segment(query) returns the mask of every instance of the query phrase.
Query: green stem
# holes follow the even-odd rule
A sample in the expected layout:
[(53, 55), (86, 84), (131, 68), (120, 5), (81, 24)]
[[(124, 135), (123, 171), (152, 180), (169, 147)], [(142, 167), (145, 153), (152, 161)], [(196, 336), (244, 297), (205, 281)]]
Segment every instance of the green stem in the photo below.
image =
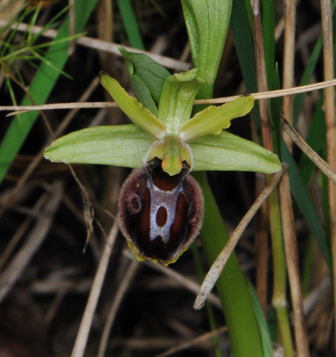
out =
[[(221, 300), (223, 310), (229, 332), (232, 347), (233, 355), (237, 357), (258, 357), (262, 356), (262, 350), (258, 327), (248, 292), (245, 280), (238, 263), (236, 256), (232, 254), (216, 284), (217, 291)], [(224, 246), (228, 238), (228, 234), (224, 225), (219, 211), (211, 190), (209, 186), (205, 172), (202, 172), (193, 174), (200, 184), (204, 195), (205, 213), (201, 235), (202, 244), (209, 264), (212, 264)]]
[(285, 357), (294, 356), (293, 346), (291, 333), (289, 327), (289, 321), (288, 317), (287, 308), (286, 306), (278, 306), (276, 309), (276, 314), (281, 336), (281, 341), (284, 349), (285, 355)]
[(272, 245), (274, 282), (272, 302), (277, 314), (279, 331), (284, 348), (286, 357), (293, 357), (294, 353), (289, 321), (287, 314), (286, 283), (286, 265), (282, 235), (279, 200), (278, 195), (278, 191), (275, 189), (271, 194), (269, 198), (270, 225)]

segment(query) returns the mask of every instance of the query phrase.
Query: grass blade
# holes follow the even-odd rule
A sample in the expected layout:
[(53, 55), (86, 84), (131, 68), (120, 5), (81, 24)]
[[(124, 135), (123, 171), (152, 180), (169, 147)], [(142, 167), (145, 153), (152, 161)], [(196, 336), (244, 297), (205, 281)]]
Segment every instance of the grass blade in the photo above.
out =
[[(47, 60), (59, 68), (63, 68), (68, 58), (66, 43), (62, 43), (52, 47), (48, 52), (45, 58), (46, 62), (42, 63), (29, 88), (30, 94), (36, 103), (42, 104), (46, 101), (58, 78), (60, 73), (47, 65)], [(38, 117), (38, 113), (34, 112), (31, 112), (19, 115), (14, 118), (0, 146), (0, 184), (23, 143)], [(85, 24), (94, 7), (96, 0), (87, 0), (89, 1), (80, 0), (86, 6), (76, 6), (77, 31), (81, 31)], [(61, 26), (58, 33), (56, 41), (69, 36), (69, 21), (68, 17)], [(25, 96), (20, 105), (27, 105), (32, 104), (27, 95)]]

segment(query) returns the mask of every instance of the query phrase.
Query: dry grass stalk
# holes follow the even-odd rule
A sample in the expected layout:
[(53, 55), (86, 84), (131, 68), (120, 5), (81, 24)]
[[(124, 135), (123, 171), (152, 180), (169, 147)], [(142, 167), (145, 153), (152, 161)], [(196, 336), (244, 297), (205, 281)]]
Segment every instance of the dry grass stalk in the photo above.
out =
[(200, 309), (204, 304), (206, 299), (213, 288), (219, 276), (224, 268), (227, 261), (232, 253), (242, 234), (262, 204), (268, 197), (272, 192), (276, 186), (280, 179), (283, 173), (283, 170), (274, 175), (268, 184), (243, 218), (238, 225), (223, 249), (209, 270), (203, 282), (194, 304), (194, 309)]
[(61, 201), (63, 188), (60, 182), (56, 181), (52, 186), (52, 189), (50, 193), (50, 198), (40, 213), (34, 227), (27, 238), (25, 242), (2, 274), (0, 284), (0, 302), (1, 302), (13, 286), (24, 270), (28, 265), (33, 256), (39, 248), (44, 240), (53, 222), (53, 218), (58, 208)]
[(122, 302), (126, 293), (129, 288), (132, 281), (135, 275), (140, 263), (138, 261), (132, 260), (125, 274), (124, 278), (119, 286), (111, 305), (111, 307), (105, 323), (98, 350), (97, 357), (104, 357), (106, 350), (111, 329), (120, 305)]
[(102, 256), (100, 260), (94, 280), (91, 289), (88, 301), (83, 316), (80, 326), (72, 352), (71, 357), (82, 357), (84, 354), (87, 342), (93, 319), (100, 294), (105, 277), (106, 272), (113, 246), (117, 236), (119, 228), (116, 220), (112, 227), (108, 236)]
[[(289, 88), (293, 87), (294, 83), (294, 66), (295, 44), (295, 36), (296, 14), (296, 2), (292, 0), (285, 0), (285, 21), (284, 44), (284, 53), (283, 84), (283, 88)], [(282, 103), (282, 110), (283, 114), (291, 124), (292, 123), (293, 103), (293, 97), (289, 96), (284, 96)], [(290, 148), (290, 144), (291, 142), (288, 137), (284, 134), (284, 139), (286, 143), (288, 148)]]
[[(321, 0), (321, 14), (322, 20), (323, 42), (324, 79), (327, 80), (334, 78), (334, 62), (333, 39), (332, 14), (332, 8), (331, 1), (327, 0)], [(324, 105), (326, 125), (327, 160), (331, 168), (336, 172), (336, 148), (335, 111), (335, 94), (334, 87), (324, 89)], [(329, 180), (328, 183), (329, 213), (331, 242), (331, 248), (333, 264), (333, 273), (334, 279), (336, 279), (336, 184)], [(333, 286), (334, 286), (334, 306), (336, 306), (336, 280), (335, 280)], [(334, 321), (336, 321), (336, 310), (334, 307)], [(336, 347), (336, 328), (335, 330), (335, 349)]]
[(295, 230), (292, 203), (290, 194), (290, 187), (289, 183), (288, 172), (285, 171), (280, 181), (279, 194), (280, 192), (280, 202), (282, 226), (284, 244), (291, 296), (293, 308), (294, 324), (294, 329), (296, 344), (296, 352), (298, 357), (309, 357), (310, 355), (308, 347), (308, 341), (305, 322), (303, 304), (301, 289), (301, 283), (299, 271), (297, 240)]

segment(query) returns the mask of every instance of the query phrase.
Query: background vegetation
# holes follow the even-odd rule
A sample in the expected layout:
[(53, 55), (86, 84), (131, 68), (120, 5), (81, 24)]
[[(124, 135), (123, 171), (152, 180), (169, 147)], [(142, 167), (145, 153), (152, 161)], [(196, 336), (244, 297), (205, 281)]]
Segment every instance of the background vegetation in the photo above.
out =
[[(96, 270), (101, 261), (106, 241), (117, 236), (114, 220), (119, 189), (129, 171), (114, 167), (78, 165), (72, 167), (93, 204), (95, 212), (94, 233), (87, 248), (83, 254), (88, 228), (83, 217), (83, 194), (67, 165), (48, 163), (41, 155), (54, 136), (89, 126), (128, 122), (117, 108), (80, 109), (37, 111), (10, 117), (1, 116), (0, 127), (0, 254), (0, 353), (16, 356), (58, 356), (71, 354)], [(282, 116), (295, 127), (309, 145), (335, 168), (334, 87), (328, 89), (261, 101), (251, 116), (235, 120), (230, 129), (235, 134), (257, 141), (274, 150), (289, 167), (289, 186), (285, 177), (279, 189), (282, 206), (277, 203), (277, 192), (269, 202), (269, 208), (263, 207), (255, 221), (245, 230), (236, 250), (242, 271), (253, 283), (276, 350), (284, 344), (287, 356), (293, 355), (293, 347), (299, 356), (332, 356), (335, 352), (335, 326), (332, 284), (332, 247), (336, 245), (334, 186), (281, 130)], [(12, 1), (0, 11), (1, 38), (0, 59), (1, 105), (86, 102), (110, 101), (99, 82), (98, 72), (105, 70), (132, 93), (124, 61), (111, 43), (133, 47), (164, 56), (161, 61), (171, 72), (189, 69), (191, 59), (180, 1), (76, 1), (75, 20), (71, 17), (71, 1), (31, 1), (27, 6), (20, 1)], [(106, 278), (99, 294), (99, 302), (90, 333), (85, 355), (103, 355), (106, 337), (106, 355), (129, 356), (229, 356), (231, 344), (218, 298), (213, 294), (205, 309), (195, 312), (193, 305), (199, 279), (193, 249), (200, 253), (199, 265), (205, 273), (208, 268), (199, 239), (174, 265), (167, 268), (157, 264), (135, 262), (120, 234), (115, 240)], [(253, 12), (248, 1), (234, 0), (230, 29), (216, 83), (214, 97), (260, 92), (334, 79), (332, 11), (329, 1), (262, 1), (262, 12)], [(254, 201), (264, 184), (264, 178), (251, 173), (213, 172), (207, 175), (228, 231), (232, 232)], [(265, 120), (269, 115), (273, 137), (268, 137)], [(304, 321), (295, 313), (302, 305), (304, 309)], [(294, 217), (295, 229), (291, 230), (291, 213)], [(282, 254), (286, 252), (287, 270)], [(84, 204), (84, 215), (90, 213)], [(292, 331), (286, 329), (288, 319)]]

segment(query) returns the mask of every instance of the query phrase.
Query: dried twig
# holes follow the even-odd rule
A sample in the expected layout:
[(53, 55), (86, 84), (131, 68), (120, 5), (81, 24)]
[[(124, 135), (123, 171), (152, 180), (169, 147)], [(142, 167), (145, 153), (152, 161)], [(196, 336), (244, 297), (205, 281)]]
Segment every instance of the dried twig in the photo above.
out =
[(54, 215), (61, 201), (62, 195), (62, 186), (60, 182), (54, 182), (52, 190), (50, 194), (50, 199), (42, 210), (38, 219), (34, 227), (19, 251), (1, 276), (0, 285), (0, 302), (2, 301), (26, 267), (35, 253), (37, 251), (44, 240), (52, 224)]
[[(150, 261), (145, 261), (144, 264), (145, 264), (153, 269), (158, 271), (163, 274), (171, 278), (182, 286), (186, 289), (196, 294), (200, 291), (200, 285), (196, 282), (184, 276), (171, 268), (166, 267), (161, 264), (154, 263)], [(221, 304), (219, 299), (216, 295), (212, 294), (208, 294), (206, 298), (210, 303), (219, 308), (221, 308)], [(136, 260), (136, 258), (129, 249), (124, 250), (123, 254), (130, 259)]]
[(117, 221), (115, 221), (108, 236), (102, 256), (94, 279), (87, 304), (85, 310), (76, 339), (71, 356), (72, 357), (82, 357), (84, 354), (95, 311), (101, 291), (103, 283), (107, 268), (114, 243), (118, 233), (118, 225)]
[[(334, 79), (334, 69), (333, 28), (332, 24), (333, 20), (332, 15), (332, 6), (330, 0), (321, 0), (321, 13), (322, 21), (323, 43), (324, 79), (329, 80)], [(326, 121), (326, 134), (327, 156), (327, 160), (331, 168), (336, 172), (336, 148), (335, 111), (335, 92), (333, 87), (324, 89), (324, 106)], [(334, 288), (334, 306), (336, 305), (336, 224), (336, 186), (334, 182), (328, 181), (328, 190), (329, 210), (330, 224), (331, 248), (333, 264)], [(336, 309), (334, 308), (334, 322), (336, 318)], [(336, 328), (334, 341), (336, 345)]]
[(216, 260), (211, 267), (206, 276), (203, 282), (194, 304), (194, 309), (199, 309), (203, 306), (206, 299), (208, 295), (213, 288), (219, 276), (224, 268), (226, 263), (239, 240), (242, 234), (253, 217), (264, 201), (265, 201), (279, 181), (282, 175), (283, 171), (280, 171), (274, 175), (272, 179), (269, 183), (264, 189), (246, 214), (240, 222), (232, 234), (230, 238)]
[[(173, 69), (177, 71), (186, 71), (190, 69), (190, 63), (186, 63), (172, 58), (163, 56), (140, 50), (130, 47), (119, 44), (112, 43), (92, 38), (86, 36), (82, 36), (76, 40), (77, 44), (94, 49), (114, 54), (120, 56), (119, 48), (120, 46), (124, 48), (128, 51), (142, 53), (146, 54), (157, 62), (166, 67)], [(18, 31), (26, 32), (28, 28), (31, 33), (36, 34), (42, 31), (42, 27), (38, 26), (31, 26), (27, 24), (23, 23), (17, 24), (16, 23), (11, 26)], [(41, 36), (51, 38), (55, 38), (57, 35), (57, 31), (52, 29), (41, 32)], [(0, 20), (0, 27), (3, 27), (7, 25), (7, 21)]]
[(132, 280), (136, 272), (139, 267), (139, 262), (135, 260), (132, 260), (125, 274), (121, 283), (118, 287), (118, 289), (112, 302), (110, 310), (105, 323), (102, 335), (99, 346), (99, 349), (97, 355), (99, 357), (104, 357), (106, 350), (107, 345), (110, 332), (118, 309), (126, 292), (129, 287)]
[[(87, 109), (106, 108), (115, 108), (119, 106), (114, 102), (93, 102), (79, 103), (77, 102), (73, 103), (59, 103), (30, 106), (0, 106), (0, 111), (17, 111), (6, 115), (9, 116), (28, 111), (70, 109), (79, 109), (83, 108)], [(336, 86), (336, 79), (324, 81), (307, 85), (284, 89), (269, 91), (259, 92), (248, 94), (253, 96), (254, 100), (268, 99), (303, 93), (314, 91)], [(195, 105), (208, 104), (223, 104), (234, 100), (240, 97), (238, 94), (233, 96), (208, 99), (199, 99), (195, 100)]]
[(293, 309), (294, 323), (294, 330), (296, 345), (296, 352), (298, 357), (309, 357), (310, 355), (308, 347), (308, 340), (305, 323), (302, 297), (300, 276), (299, 271), (298, 252), (296, 236), (294, 223), (294, 219), (288, 174), (287, 170), (281, 178), (279, 187), (281, 215), (283, 237), (290, 288)]
[(292, 126), (288, 123), (286, 119), (282, 118), (282, 126), (283, 128), (289, 136), (311, 160), (329, 179), (336, 183), (336, 172), (330, 167), (328, 163), (323, 160), (306, 142)]
[(227, 331), (227, 328), (228, 327), (224, 326), (214, 331), (208, 332), (198, 337), (191, 340), (181, 344), (155, 356), (156, 357), (165, 357), (173, 355), (188, 348), (194, 347), (195, 346), (199, 344), (223, 333)]

